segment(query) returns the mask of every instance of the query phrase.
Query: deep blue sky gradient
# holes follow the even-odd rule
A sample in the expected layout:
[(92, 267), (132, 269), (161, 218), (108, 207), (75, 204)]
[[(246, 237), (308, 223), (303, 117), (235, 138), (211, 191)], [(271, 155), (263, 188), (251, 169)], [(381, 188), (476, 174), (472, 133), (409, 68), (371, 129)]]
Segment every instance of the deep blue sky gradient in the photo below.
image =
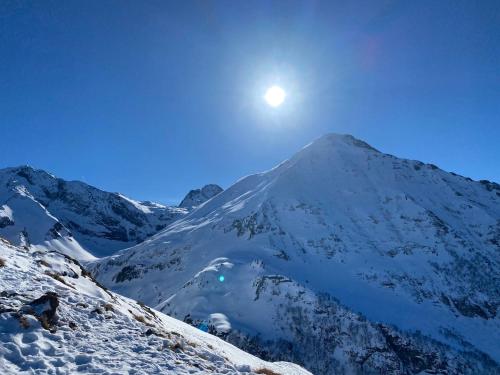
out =
[[(108, 191), (118, 191), (135, 198), (177, 203), (189, 189), (213, 182), (226, 187), (244, 175), (269, 169), (312, 140), (328, 132), (350, 133), (386, 153), (436, 164), (446, 170), (479, 179), (500, 180), (500, 1), (423, 0), (419, 1), (139, 1), (4, 1), (0, 2), (0, 167), (27, 164), (44, 169), (66, 179), (79, 179)], [(277, 83), (283, 86), (289, 95), (284, 106), (274, 111), (261, 100), (265, 87)]]

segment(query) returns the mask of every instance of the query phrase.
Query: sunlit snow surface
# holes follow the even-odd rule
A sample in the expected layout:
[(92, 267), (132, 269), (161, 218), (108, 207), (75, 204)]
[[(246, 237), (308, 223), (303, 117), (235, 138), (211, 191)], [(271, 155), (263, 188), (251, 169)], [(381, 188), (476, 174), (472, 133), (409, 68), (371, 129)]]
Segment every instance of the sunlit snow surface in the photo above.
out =
[[(92, 279), (84, 275), (78, 264), (57, 253), (28, 251), (0, 242), (0, 257), (4, 264), (0, 269), (0, 374), (40, 374), (104, 373), (109, 374), (202, 374), (213, 373), (228, 374), (251, 373), (264, 369), (285, 375), (305, 375), (309, 373), (295, 365), (287, 363), (268, 363), (250, 355), (215, 337), (121, 296), (108, 292), (95, 284)], [(56, 292), (58, 296), (57, 321), (53, 330), (45, 330), (33, 315), (21, 313), (29, 303), (48, 292)], [(223, 329), (229, 329), (230, 325), (223, 314), (213, 315), (213, 321)], [(37, 308), (39, 312), (48, 307), (44, 305)]]
[[(141, 300), (181, 319), (187, 315), (207, 322), (211, 314), (220, 313), (227, 317), (233, 328), (265, 338), (293, 338), (297, 326), (282, 327), (287, 315), (281, 306), (290, 304), (306, 309), (313, 304), (318, 293), (326, 292), (353, 311), (360, 312), (372, 321), (394, 324), (402, 330), (419, 331), (460, 350), (466, 342), (500, 362), (500, 325), (497, 311), (499, 295), (500, 190), (496, 184), (481, 183), (442, 171), (434, 166), (383, 154), (351, 136), (329, 135), (321, 138), (272, 170), (243, 178), (228, 189), (150, 239), (115, 256), (93, 263), (92, 268), (101, 282), (122, 294)], [(316, 319), (312, 308), (308, 319)], [(224, 283), (216, 278), (224, 274)]]

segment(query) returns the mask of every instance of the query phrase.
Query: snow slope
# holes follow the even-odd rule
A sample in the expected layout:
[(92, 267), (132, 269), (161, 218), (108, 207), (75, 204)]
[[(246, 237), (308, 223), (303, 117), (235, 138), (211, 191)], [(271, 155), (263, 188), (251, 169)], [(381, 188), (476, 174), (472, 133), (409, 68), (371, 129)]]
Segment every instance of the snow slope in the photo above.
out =
[[(246, 177), (153, 237), (116, 255), (93, 263), (93, 272), (104, 285), (190, 323), (203, 326), (233, 342), (266, 358), (286, 358), (301, 363), (316, 373), (392, 372), (399, 373), (446, 370), (450, 373), (497, 373), (500, 360), (500, 322), (498, 314), (500, 297), (500, 185), (486, 181), (478, 182), (441, 170), (435, 166), (387, 155), (350, 136), (329, 134), (307, 146), (291, 158), (269, 171)], [(218, 332), (212, 314), (225, 314), (231, 332)]]
[(269, 363), (248, 354), (214, 336), (148, 308), (141, 304), (108, 291), (95, 283), (77, 262), (57, 252), (28, 250), (10, 245), (2, 239), (0, 243), (0, 374), (68, 374), (73, 373), (94, 374), (98, 373), (115, 374), (246, 374), (267, 373), (287, 375), (305, 375), (310, 373), (295, 365), (283, 362)]
[(95, 256), (109, 255), (118, 250), (135, 245), (162, 229), (178, 218), (189, 212), (183, 208), (171, 207), (151, 202), (138, 202), (117, 193), (108, 193), (78, 181), (64, 181), (44, 171), (25, 166), (16, 168), (8, 168), (0, 170), (0, 234), (15, 244), (41, 246), (52, 249), (56, 249), (81, 260), (89, 260)]

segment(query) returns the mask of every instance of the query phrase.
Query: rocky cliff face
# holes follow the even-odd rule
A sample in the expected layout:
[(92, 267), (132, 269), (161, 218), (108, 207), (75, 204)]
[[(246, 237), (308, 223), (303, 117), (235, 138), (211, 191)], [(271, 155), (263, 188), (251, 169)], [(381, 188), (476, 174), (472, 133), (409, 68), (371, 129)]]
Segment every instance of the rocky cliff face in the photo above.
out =
[(172, 207), (150, 202), (138, 202), (117, 193), (111, 193), (100, 190), (82, 182), (62, 180), (44, 171), (25, 166), (0, 170), (0, 234), (16, 244), (23, 245), (44, 246), (62, 250), (80, 259), (91, 258), (85, 251), (97, 256), (109, 255), (116, 251), (139, 243), (161, 230), (178, 218), (186, 215), (188, 211), (183, 208)]
[(190, 191), (182, 201), (179, 206), (184, 208), (191, 209), (199, 206), (223, 191), (223, 189), (219, 186), (214, 184), (206, 185), (200, 189), (195, 189)]
[(500, 332), (499, 306), (500, 296), (500, 185), (486, 181), (477, 182), (442, 170), (433, 165), (386, 155), (354, 137), (333, 134), (322, 137), (270, 171), (244, 178), (153, 238), (120, 254), (94, 263), (93, 272), (103, 284), (193, 324), (217, 332), (212, 316), (224, 313), (232, 330), (218, 333), (233, 342), (265, 357), (295, 360), (317, 373), (389, 373), (447, 372), (453, 374), (498, 372)]

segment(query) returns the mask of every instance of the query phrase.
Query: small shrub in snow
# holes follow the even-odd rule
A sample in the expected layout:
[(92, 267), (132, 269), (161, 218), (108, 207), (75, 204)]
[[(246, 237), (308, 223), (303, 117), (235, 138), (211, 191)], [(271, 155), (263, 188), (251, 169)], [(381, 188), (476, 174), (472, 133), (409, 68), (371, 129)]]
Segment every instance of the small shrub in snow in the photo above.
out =
[(155, 317), (156, 317), (156, 315), (154, 311), (143, 303), (142, 301), (137, 301), (137, 304), (144, 310), (151, 315)]
[(56, 273), (48, 271), (46, 271), (45, 274), (53, 278), (61, 283), (74, 289), (74, 287), (66, 282), (62, 276)]
[(38, 260), (37, 259), (37, 263), (40, 265), (42, 265), (46, 267), (50, 268), (50, 264), (44, 260), (42, 259)]
[(174, 351), (179, 350), (183, 350), (183, 347), (181, 343), (180, 342), (176, 342), (169, 348)]
[(103, 312), (101, 308), (100, 307), (96, 307), (95, 309), (91, 311), (91, 313), (102, 314)]

